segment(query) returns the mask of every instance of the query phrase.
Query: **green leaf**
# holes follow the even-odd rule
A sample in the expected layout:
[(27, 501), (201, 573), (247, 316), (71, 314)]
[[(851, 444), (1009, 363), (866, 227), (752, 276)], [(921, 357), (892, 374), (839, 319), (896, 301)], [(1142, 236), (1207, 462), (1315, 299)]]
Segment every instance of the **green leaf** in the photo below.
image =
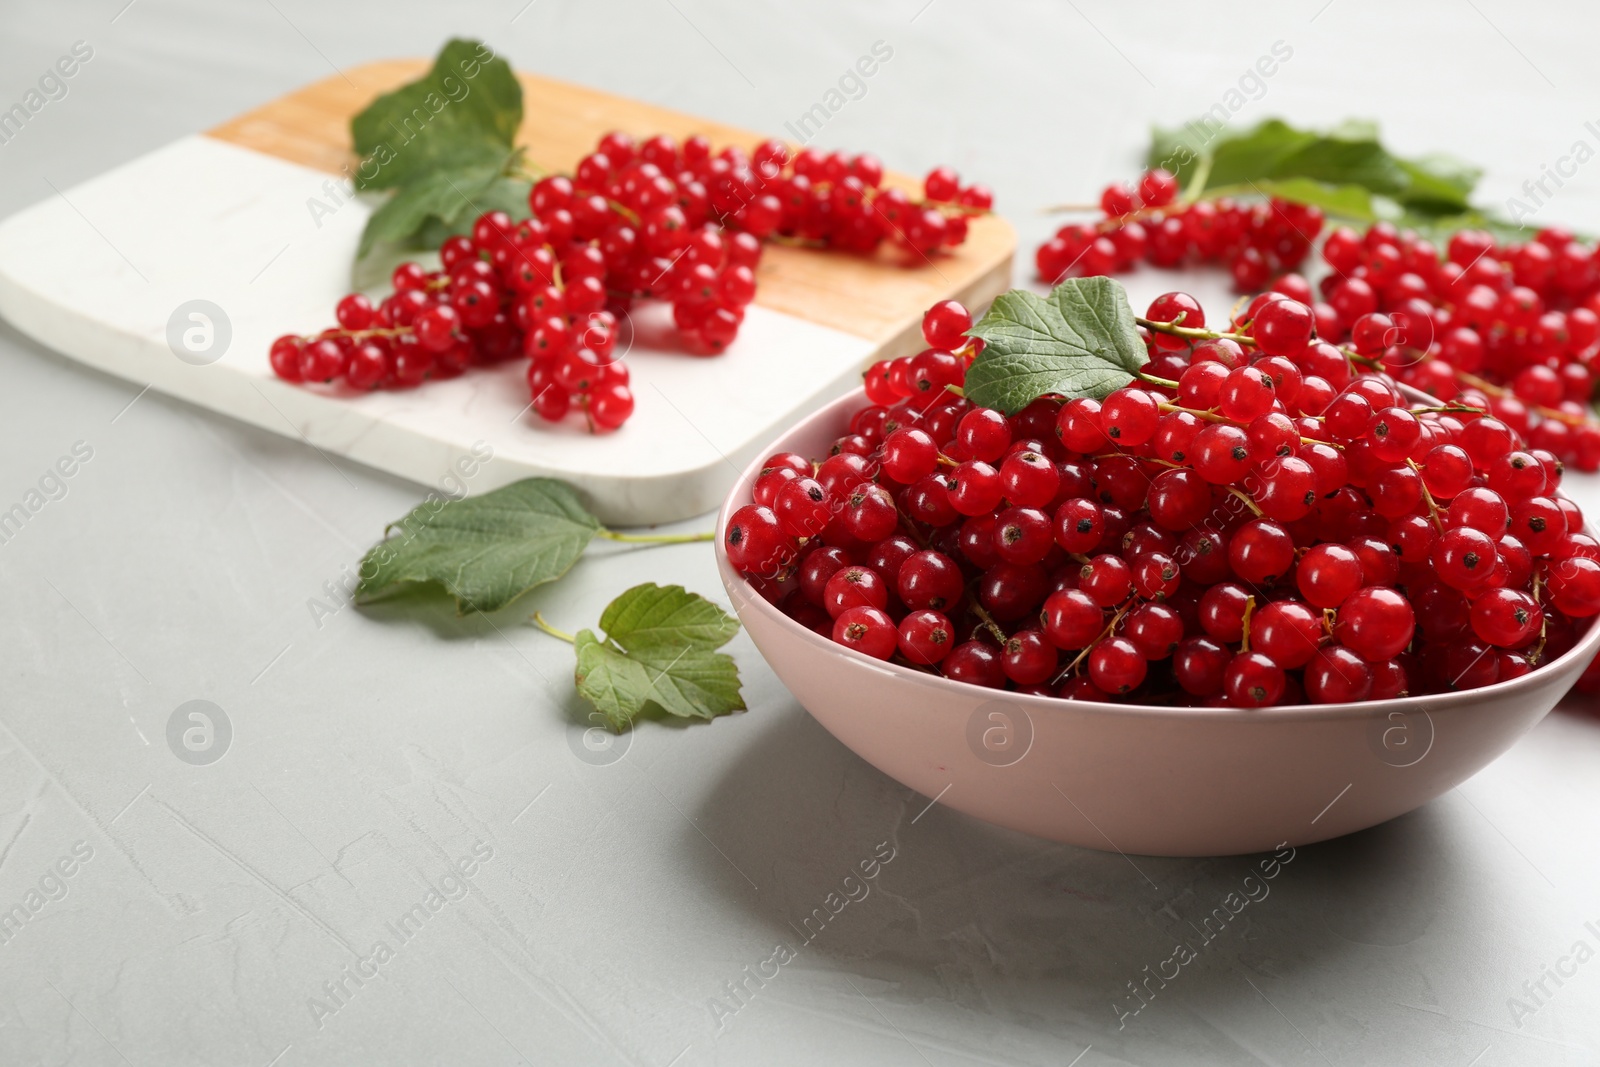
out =
[(739, 630), (739, 622), (712, 602), (675, 586), (665, 587), (641, 585), (616, 598), (602, 614), (598, 625), (614, 639), (631, 648), (647, 646), (684, 645), (707, 650), (719, 648), (733, 638)]
[(438, 170), (481, 166), (504, 160), (514, 145), (523, 112), (521, 87), (509, 65), (480, 42), (456, 38), (445, 45), (426, 76), (381, 96), (351, 120), (353, 145), (362, 162), (356, 175), (359, 189), (396, 188)]
[(1409, 206), (1416, 207), (1426, 206), (1441, 212), (1455, 213), (1469, 210), (1468, 198), (1482, 174), (1481, 169), (1444, 155), (1431, 155), (1411, 161), (1402, 160), (1401, 164), (1408, 176), (1409, 181), (1406, 192), (1399, 198)]
[(613, 729), (621, 730), (651, 704), (679, 717), (708, 719), (745, 708), (737, 668), (731, 656), (716, 651), (738, 632), (738, 623), (718, 606), (680, 587), (646, 583), (625, 591), (606, 608), (600, 620), (601, 637), (589, 630), (579, 631), (574, 641), (576, 656), (575, 682), (579, 693), (592, 703)]
[(562, 576), (603, 528), (568, 485), (551, 479), (529, 478), (483, 495), (456, 500), (431, 498), (389, 529), (389, 535), (370, 550), (362, 561), (356, 597), (365, 602), (404, 583), (436, 583), (456, 599), (458, 611), (495, 611), (537, 586)]
[(1340, 190), (1330, 201), (1348, 217), (1366, 220), (1383, 216), (1383, 211), (1351, 213), (1358, 205), (1352, 188), (1389, 198), (1412, 212), (1452, 215), (1469, 210), (1469, 197), (1482, 171), (1446, 155), (1433, 154), (1410, 159), (1399, 157), (1383, 146), (1375, 122), (1350, 119), (1322, 133), (1298, 128), (1273, 118), (1245, 130), (1234, 132), (1205, 116), (1174, 129), (1154, 128), (1147, 163), (1171, 168), (1187, 189), (1204, 161), (1208, 164), (1207, 188), (1280, 196), (1267, 184), (1303, 180), (1316, 184), (1289, 186), (1313, 196), (1300, 202), (1319, 204), (1330, 197), (1324, 186)]
[(985, 346), (967, 373), (965, 395), (974, 403), (1011, 414), (1044, 395), (1102, 398), (1130, 381), (1148, 357), (1123, 286), (1108, 277), (1068, 278), (1045, 298), (1025, 290), (1013, 290), (999, 296), (969, 334), (984, 340)]
[(1393, 212), (1389, 209), (1379, 210), (1380, 199), (1359, 185), (1332, 185), (1307, 178), (1263, 179), (1258, 184), (1262, 194), (1321, 208), (1327, 214), (1358, 221), (1372, 222)]
[(469, 234), (478, 215), (495, 210), (504, 211), (515, 221), (520, 221), (529, 215), (528, 196), (532, 182), (500, 174), (471, 196), (471, 208), (452, 219), (433, 217), (427, 219), (411, 241), (417, 247), (436, 249), (449, 237)]
[(1212, 162), (1208, 185), (1214, 187), (1242, 185), (1251, 180), (1275, 177), (1306, 176), (1295, 172), (1285, 173), (1282, 169), (1285, 162), (1317, 142), (1315, 134), (1295, 129), (1280, 120), (1270, 119), (1239, 135), (1221, 137), (1210, 146)]
[(400, 188), (370, 216), (361, 238), (357, 253), (357, 266), (381, 243), (405, 244), (420, 233), (431, 219), (448, 226), (460, 219), (470, 220), (477, 218), (472, 209), (498, 179), (503, 165), (502, 160), (493, 163), (445, 168), (430, 173)]
[(522, 157), (514, 142), (522, 117), (522, 90), (510, 66), (477, 41), (453, 40), (442, 49), (428, 74), (378, 98), (351, 121), (353, 143), (362, 160), (357, 170), (357, 186), (364, 190), (395, 190), (394, 195), (372, 214), (363, 233), (352, 273), (357, 289), (379, 279), (400, 248), (436, 247), (449, 235), (464, 232), (481, 212), (506, 209), (517, 218), (525, 217), (528, 184), (510, 176)]

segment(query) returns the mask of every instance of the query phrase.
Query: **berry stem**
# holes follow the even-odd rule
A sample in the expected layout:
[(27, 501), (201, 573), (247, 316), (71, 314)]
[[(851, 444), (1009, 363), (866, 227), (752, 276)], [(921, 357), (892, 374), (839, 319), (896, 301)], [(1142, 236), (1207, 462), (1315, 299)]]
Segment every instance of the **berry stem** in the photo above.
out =
[(571, 644), (575, 644), (575, 636), (555, 628), (546, 621), (539, 612), (535, 611), (530, 618), (539, 629), (552, 636)]
[(1217, 412), (1206, 410), (1189, 408), (1163, 401), (1158, 403), (1158, 409), (1164, 413), (1187, 413), (1205, 421), (1235, 425), (1240, 425)]
[(1241, 621), (1242, 629), (1241, 646), (1240, 653), (1246, 653), (1250, 651), (1250, 622), (1256, 606), (1256, 598), (1252, 595), (1247, 598)]
[[(1190, 414), (1197, 418), (1207, 421), (1237, 426), (1242, 429), (1248, 429), (1247, 426), (1213, 411), (1190, 408), (1164, 402), (1158, 402), (1158, 409), (1164, 413), (1182, 412)], [(1306, 444), (1325, 444), (1343, 452), (1344, 446), (1335, 442), (1306, 437), (1302, 435), (1299, 440)], [(1169, 464), (1175, 467), (1182, 464)]]
[(1227, 491), (1241, 501), (1258, 517), (1262, 516), (1263, 512), (1251, 497), (1232, 485), (1227, 487)]
[(1137, 379), (1143, 382), (1167, 388), (1177, 389), (1180, 383), (1174, 380), (1162, 378), (1140, 372), (1136, 375)]
[[(1541, 658), (1546, 644), (1549, 613), (1547, 609), (1542, 612), (1539, 637), (1527, 656), (1529, 664), (1537, 666)], [(1544, 582), (1544, 568), (1540, 566), (1535, 566), (1532, 577), (1531, 594), (1534, 600), (1543, 607), (1542, 594)]]
[(1003, 647), (1009, 639), (1009, 636), (975, 598), (970, 598), (968, 610), (978, 617), (984, 628), (994, 635)]
[(1086, 645), (1070, 663), (1057, 674), (1051, 684), (1059, 684), (1069, 677), (1098, 644), (1113, 633), (1117, 625), (1132, 607), (1143, 602), (1136, 596), (1132, 596), (1118, 608), (1101, 633), (1095, 640)]
[(1201, 328), (1191, 328), (1164, 321), (1135, 316), (1136, 323), (1149, 329), (1190, 340), (1211, 340), (1224, 339), (1231, 340), (1241, 345), (1255, 346), (1255, 340), (1248, 334), (1218, 331)]
[(639, 215), (631, 208), (627, 205), (615, 200), (608, 199), (607, 204), (613, 211), (627, 219), (631, 225), (638, 227), (641, 221)]
[[(1512, 395), (1511, 390), (1495, 385), (1469, 372), (1457, 370), (1455, 374), (1458, 382), (1477, 389), (1486, 395), (1497, 398)], [(1585, 420), (1581, 417), (1572, 416), (1564, 412), (1539, 405), (1528, 404), (1528, 408), (1542, 417), (1555, 419), (1571, 426), (1582, 426)]]
[(713, 541), (716, 536), (715, 531), (687, 534), (628, 534), (601, 528), (596, 535), (602, 538), (616, 542), (640, 544), (675, 544)]
[(1429, 510), (1431, 520), (1438, 532), (1442, 534), (1445, 528), (1437, 505), (1422, 476), (1422, 469), (1416, 461), (1408, 457), (1407, 462), (1411, 469), (1417, 473), (1422, 496)]

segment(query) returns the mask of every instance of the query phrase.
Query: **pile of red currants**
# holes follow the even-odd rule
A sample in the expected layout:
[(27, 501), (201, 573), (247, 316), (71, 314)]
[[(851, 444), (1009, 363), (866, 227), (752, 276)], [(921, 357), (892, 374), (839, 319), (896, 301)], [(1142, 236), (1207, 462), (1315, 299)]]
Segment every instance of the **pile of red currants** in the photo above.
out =
[(1214, 706), (1352, 702), (1479, 687), (1527, 673), (1574, 645), (1580, 622), (1600, 612), (1600, 542), (1585, 533), (1579, 508), (1558, 493), (1563, 463), (1494, 412), (1494, 398), (1465, 386), (1444, 403), (1414, 403), (1383, 362), (1319, 340), (1314, 308), (1278, 292), (1256, 297), (1227, 331), (1206, 330), (1203, 309), (1185, 293), (1162, 295), (1139, 322), (1150, 359), (1132, 383), (1103, 398), (1042, 396), (1011, 416), (969, 402), (961, 388), (981, 348), (966, 310), (948, 301), (929, 310), (922, 326), (928, 350), (869, 370), (864, 403), (826, 457), (774, 454), (724, 532), (728, 557), (761, 594), (798, 622), (858, 652), (973, 684), (1072, 699)]
[(1386, 222), (1373, 223), (1363, 234), (1341, 225), (1326, 233), (1321, 254), (1329, 270), (1314, 289), (1297, 271), (1325, 224), (1320, 209), (1282, 200), (1245, 204), (1229, 199), (1181, 201), (1174, 176), (1159, 168), (1143, 174), (1135, 190), (1116, 183), (1103, 190), (1099, 222), (1066, 225), (1037, 251), (1036, 266), (1042, 279), (1124, 272), (1144, 262), (1166, 268), (1218, 263), (1229, 269), (1240, 293), (1271, 288), (1313, 308), (1318, 338), (1333, 344), (1350, 343), (1362, 355), (1379, 359), (1396, 380), (1448, 402), (1466, 388), (1488, 395), (1494, 414), (1533, 444), (1586, 472), (1600, 469), (1600, 430), (1589, 409), (1600, 367), (1600, 253), (1561, 229), (1544, 229), (1526, 244), (1500, 245), (1488, 232), (1464, 230), (1453, 233), (1442, 253), (1431, 241)]
[(311, 337), (285, 336), (275, 340), (269, 356), (275, 373), (290, 382), (340, 383), (354, 390), (413, 387), (428, 379), (455, 378), (472, 366), (528, 356), (531, 409), (550, 422), (580, 410), (593, 430), (617, 429), (634, 410), (628, 371), (616, 349), (619, 321), (635, 299), (665, 300), (687, 349), (700, 354), (719, 354), (733, 342), (756, 291), (756, 269), (766, 240), (870, 254), (888, 242), (917, 263), (965, 241), (969, 217), (989, 212), (993, 196), (981, 185), (964, 186), (945, 166), (928, 173), (921, 202), (883, 183), (883, 166), (871, 155), (824, 154), (809, 148), (793, 153), (779, 141), (764, 142), (749, 153), (734, 145), (716, 152), (700, 135), (679, 144), (663, 134), (638, 143), (624, 133), (611, 133), (567, 176), (545, 177), (531, 187), (528, 218), (518, 222), (499, 210), (478, 217), (469, 236), (450, 237), (439, 249), (441, 268), (432, 272), (411, 261), (394, 270), (392, 295), (375, 304), (359, 292), (345, 297), (336, 308), (338, 326)]

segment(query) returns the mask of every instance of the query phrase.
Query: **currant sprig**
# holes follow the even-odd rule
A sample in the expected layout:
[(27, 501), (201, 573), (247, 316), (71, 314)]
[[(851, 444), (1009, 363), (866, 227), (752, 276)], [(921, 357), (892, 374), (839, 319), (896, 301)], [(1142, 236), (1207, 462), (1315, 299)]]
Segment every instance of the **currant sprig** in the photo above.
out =
[(607, 133), (570, 175), (542, 175), (531, 185), (528, 218), (517, 221), (501, 210), (483, 213), (468, 234), (448, 237), (439, 248), (441, 270), (405, 262), (391, 275), (392, 294), (375, 304), (363, 294), (349, 294), (336, 307), (337, 327), (310, 337), (281, 336), (270, 349), (274, 373), (290, 382), (336, 383), (353, 390), (407, 388), (520, 356), (528, 357), (529, 409), (552, 423), (578, 410), (593, 430), (615, 430), (635, 408), (628, 369), (617, 349), (620, 323), (635, 300), (668, 301), (684, 348), (701, 356), (721, 353), (735, 340), (755, 290), (764, 241), (795, 243), (868, 254), (889, 243), (916, 264), (965, 242), (970, 219), (992, 209), (992, 194), (982, 185), (963, 186), (954, 171), (940, 166), (926, 176), (921, 200), (883, 184), (883, 166), (871, 155), (826, 154), (767, 140), (748, 153), (734, 145), (715, 151), (705, 137), (692, 136), (681, 144), (662, 134), (638, 143), (624, 132)]
[[(1400, 381), (1448, 401), (1465, 391), (1487, 398), (1491, 411), (1529, 440), (1585, 471), (1600, 470), (1600, 430), (1589, 407), (1600, 370), (1600, 251), (1559, 228), (1545, 228), (1527, 242), (1502, 243), (1485, 230), (1461, 229), (1441, 246), (1382, 220), (1360, 231), (1340, 225), (1327, 232), (1320, 208), (1274, 197), (1247, 203), (1194, 179), (1183, 197), (1173, 176), (1157, 168), (1145, 173), (1134, 188), (1113, 182), (1101, 195), (1098, 221), (1065, 225), (1035, 255), (1042, 279), (1123, 273), (1145, 262), (1162, 267), (1212, 263), (1229, 270), (1239, 291), (1256, 294), (1267, 287), (1309, 309), (1316, 337), (1368, 367), (1380, 366)], [(1319, 241), (1328, 272), (1315, 289), (1298, 273)], [(1303, 329), (1302, 313), (1291, 323), (1280, 309), (1267, 317), (1293, 334)]]

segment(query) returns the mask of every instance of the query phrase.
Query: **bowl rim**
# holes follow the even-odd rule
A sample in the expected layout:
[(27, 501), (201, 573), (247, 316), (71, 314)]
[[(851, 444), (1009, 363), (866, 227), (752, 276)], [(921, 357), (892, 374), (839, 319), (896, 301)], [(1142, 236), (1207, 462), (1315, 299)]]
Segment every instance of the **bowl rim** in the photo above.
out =
[[(1133, 704), (1074, 700), (985, 687), (914, 669), (842, 646), (792, 619), (755, 591), (746, 578), (733, 568), (726, 555), (725, 536), (727, 521), (745, 498), (765, 458), (785, 450), (789, 440), (835, 415), (839, 409), (866, 400), (864, 385), (835, 399), (794, 424), (762, 449), (734, 481), (719, 510), (713, 547), (719, 575), (739, 614), (752, 609), (771, 619), (817, 651), (842, 657), (847, 661), (911, 683), (958, 692), (969, 689), (973, 697), (992, 693), (992, 699), (1016, 703), (1027, 709), (1060, 714), (1134, 715), (1155, 718), (1173, 717), (1281, 723), (1304, 720), (1369, 718), (1401, 711), (1410, 713), (1443, 711), (1530, 692), (1544, 687), (1557, 669), (1582, 656), (1592, 659), (1600, 647), (1600, 614), (1590, 618), (1585, 634), (1562, 655), (1517, 678), (1473, 689), (1340, 704), (1288, 704), (1255, 708)], [(1600, 539), (1594, 527), (1586, 521), (1583, 531)], [(744, 594), (735, 595), (735, 582)]]

